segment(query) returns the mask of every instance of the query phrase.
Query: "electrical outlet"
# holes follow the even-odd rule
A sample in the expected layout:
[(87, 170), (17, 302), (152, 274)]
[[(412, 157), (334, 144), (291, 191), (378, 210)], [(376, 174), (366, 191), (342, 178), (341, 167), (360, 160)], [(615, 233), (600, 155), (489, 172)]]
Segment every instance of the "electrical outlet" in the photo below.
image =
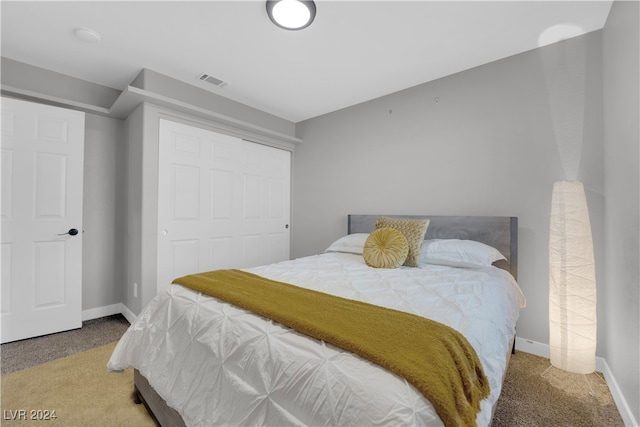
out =
[(134, 282), (133, 285), (134, 298), (137, 298), (138, 294), (138, 284)]

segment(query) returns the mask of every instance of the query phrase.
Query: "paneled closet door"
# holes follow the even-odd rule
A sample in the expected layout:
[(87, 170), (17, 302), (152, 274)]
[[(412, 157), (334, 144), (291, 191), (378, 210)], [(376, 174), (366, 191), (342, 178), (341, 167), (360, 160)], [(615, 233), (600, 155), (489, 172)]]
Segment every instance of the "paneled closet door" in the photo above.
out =
[(158, 248), (158, 292), (166, 289), (174, 278), (188, 274), (217, 269), (250, 267), (289, 259), (290, 177), (290, 152), (203, 129), (166, 120), (160, 120), (159, 141)]

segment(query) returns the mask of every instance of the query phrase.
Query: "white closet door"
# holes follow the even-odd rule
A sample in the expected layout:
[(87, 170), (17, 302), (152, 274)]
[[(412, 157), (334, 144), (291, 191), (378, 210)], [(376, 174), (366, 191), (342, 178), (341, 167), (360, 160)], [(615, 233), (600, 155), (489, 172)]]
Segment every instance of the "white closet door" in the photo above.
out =
[(174, 278), (188, 274), (216, 269), (249, 267), (289, 259), (290, 175), (290, 152), (262, 145), (203, 129), (166, 120), (160, 120), (159, 157), (158, 234), (158, 292), (166, 289)]
[(2, 251), (1, 338), (2, 343), (81, 327), (82, 230), (84, 128), (84, 113), (2, 97)]

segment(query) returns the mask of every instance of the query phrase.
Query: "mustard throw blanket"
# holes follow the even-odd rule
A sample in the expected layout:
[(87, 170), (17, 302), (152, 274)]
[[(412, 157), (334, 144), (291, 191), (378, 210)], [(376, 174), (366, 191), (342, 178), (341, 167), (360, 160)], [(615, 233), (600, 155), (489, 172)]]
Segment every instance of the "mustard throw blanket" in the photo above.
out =
[(239, 270), (219, 270), (177, 278), (173, 282), (214, 297), (278, 322), (295, 330), (361, 356), (403, 377), (417, 388), (432, 404), (446, 426), (471, 426), (476, 424), (476, 415), (480, 407), (480, 401), (489, 395), (489, 384), (475, 351), (462, 335), (446, 325), (415, 315), (343, 298), (271, 280)]

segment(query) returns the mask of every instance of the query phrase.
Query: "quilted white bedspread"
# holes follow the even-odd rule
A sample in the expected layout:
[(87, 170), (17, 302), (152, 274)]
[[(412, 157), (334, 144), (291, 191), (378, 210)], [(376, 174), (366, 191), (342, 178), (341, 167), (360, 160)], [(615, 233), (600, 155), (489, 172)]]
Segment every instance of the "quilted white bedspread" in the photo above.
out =
[[(119, 342), (108, 364), (108, 370), (118, 371), (131, 367), (137, 368), (169, 405), (180, 413), (188, 426), (236, 425), (377, 426), (381, 425), (396, 426), (443, 425), (431, 404), (411, 385), (401, 378), (366, 360), (216, 299), (200, 294), (175, 284), (166, 292), (153, 299)], [(327, 253), (246, 270), (271, 279), (421, 315), (449, 325), (463, 334), (477, 351), (491, 385), (490, 397), (482, 401), (482, 410), (477, 417), (478, 425), (489, 425), (493, 406), (499, 397), (510, 342), (524, 298), (515, 281), (507, 272), (493, 267), (468, 269), (429, 265), (420, 268), (374, 269), (365, 265), (362, 256), (343, 253)]]

